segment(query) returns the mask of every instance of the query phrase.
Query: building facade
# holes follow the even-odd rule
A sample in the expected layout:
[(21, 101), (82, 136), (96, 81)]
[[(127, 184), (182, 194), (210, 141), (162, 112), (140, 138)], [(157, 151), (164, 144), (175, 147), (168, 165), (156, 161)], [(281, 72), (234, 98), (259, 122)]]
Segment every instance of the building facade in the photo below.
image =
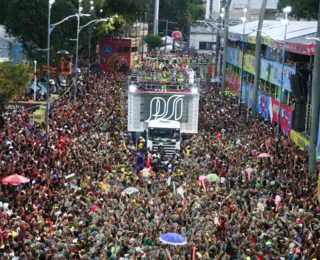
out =
[(194, 49), (198, 51), (200, 53), (206, 53), (210, 54), (215, 50), (216, 42), (216, 37), (217, 31), (215, 28), (201, 25), (202, 24), (194, 24), (190, 27), (189, 42), (189, 49)]
[[(278, 123), (278, 110), (281, 105), (280, 124), (282, 133), (287, 137), (291, 139), (299, 146), (301, 150), (308, 150), (311, 119), (311, 93), (312, 71), (315, 48), (315, 42), (312, 40), (307, 40), (306, 37), (314, 37), (317, 29), (317, 22), (291, 21), (288, 26), (286, 37), (286, 42), (284, 58), (284, 68), (282, 72), (282, 50), (284, 35), (284, 29), (283, 24), (279, 21), (264, 21), (262, 32), (267, 33), (262, 36), (261, 69), (259, 77), (259, 84), (257, 104), (256, 109), (265, 120), (269, 120), (273, 123)], [(227, 64), (226, 79), (226, 88), (235, 95), (239, 96), (241, 92), (241, 100), (247, 104), (248, 114), (253, 105), (255, 66), (255, 32), (249, 33), (257, 28), (257, 22), (248, 22), (246, 26), (245, 34), (239, 33), (244, 25), (239, 25), (230, 27), (226, 60)], [(319, 131), (317, 151), (317, 157), (320, 157), (320, 131)], [(241, 87), (241, 71), (243, 58), (244, 59), (243, 74), (243, 81)], [(245, 47), (243, 56), (242, 49), (243, 41)]]
[[(242, 10), (246, 7), (248, 11), (247, 16), (247, 20), (253, 20), (257, 19), (261, 8), (262, 0), (232, 0), (230, 8), (230, 19), (239, 19), (243, 14)], [(218, 18), (222, 7), (222, 1), (218, 0), (204, 0), (204, 4), (206, 11), (204, 19), (214, 18)], [(277, 11), (277, 6), (278, 0), (268, 0), (266, 10), (265, 19), (273, 19)]]

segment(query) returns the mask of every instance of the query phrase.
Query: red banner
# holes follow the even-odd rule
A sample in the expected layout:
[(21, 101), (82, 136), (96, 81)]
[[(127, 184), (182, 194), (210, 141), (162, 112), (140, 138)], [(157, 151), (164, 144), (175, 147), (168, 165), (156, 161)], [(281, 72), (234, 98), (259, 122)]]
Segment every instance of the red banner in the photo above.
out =
[[(286, 51), (294, 53), (296, 53), (310, 56), (314, 55), (315, 51), (315, 44), (307, 44), (293, 43), (287, 42), (286, 45)], [(282, 43), (277, 43), (278, 50), (282, 48)]]
[(240, 79), (236, 76), (229, 72), (226, 72), (226, 84), (228, 89), (235, 94), (239, 94)]
[[(281, 104), (280, 124), (281, 128), (281, 132), (285, 134), (283, 135), (290, 137), (290, 136), (292, 125), (293, 110), (290, 107), (283, 104)], [(272, 123), (277, 123), (278, 121), (278, 111), (279, 101), (272, 98), (271, 97), (272, 107)]]

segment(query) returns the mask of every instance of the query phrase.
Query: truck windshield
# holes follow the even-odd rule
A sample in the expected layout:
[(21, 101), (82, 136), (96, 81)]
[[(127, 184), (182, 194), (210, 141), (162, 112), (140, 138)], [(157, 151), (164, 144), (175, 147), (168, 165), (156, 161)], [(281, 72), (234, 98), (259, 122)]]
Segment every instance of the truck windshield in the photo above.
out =
[(165, 129), (157, 128), (153, 128), (149, 130), (149, 136), (151, 140), (166, 140), (164, 139), (173, 140), (178, 140), (179, 138), (179, 130), (173, 129)]

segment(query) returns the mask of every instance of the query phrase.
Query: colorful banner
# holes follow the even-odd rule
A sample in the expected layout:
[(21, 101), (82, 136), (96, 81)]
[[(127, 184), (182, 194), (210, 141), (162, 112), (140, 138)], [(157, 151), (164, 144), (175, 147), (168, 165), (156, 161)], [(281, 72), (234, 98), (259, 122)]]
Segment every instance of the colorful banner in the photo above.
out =
[(262, 93), (259, 90), (258, 97), (257, 112), (260, 113), (265, 120), (269, 120), (270, 119), (269, 112), (269, 108), (271, 101), (271, 97)]
[(58, 99), (59, 97), (59, 95), (57, 94), (50, 94), (49, 98), (50, 102), (52, 100)]
[(293, 130), (291, 130), (290, 138), (300, 149), (306, 151), (304, 150), (309, 150), (310, 144), (310, 142), (305, 138), (295, 131)]
[[(281, 85), (282, 68), (282, 64), (277, 62), (270, 61), (265, 59), (261, 59), (261, 71), (260, 78), (265, 80), (280, 87)], [(240, 68), (242, 64), (242, 53), (240, 50), (233, 48), (227, 48), (227, 54), (226, 61), (231, 64)], [(290, 75), (296, 75), (296, 69), (288, 66), (284, 66), (283, 81), (283, 88), (291, 93), (290, 79)], [(245, 54), (244, 67), (244, 71), (248, 72), (255, 75), (255, 56), (251, 54)]]
[[(293, 53), (294, 53), (311, 56), (315, 54), (315, 45), (313, 44), (306, 44), (294, 43), (286, 42), (286, 48), (285, 46), (286, 51)], [(280, 51), (282, 49), (282, 45), (281, 43), (277, 43), (277, 47)]]
[[(293, 112), (291, 108), (283, 104), (281, 104), (281, 109), (280, 120), (281, 130), (285, 136), (291, 137), (290, 136), (290, 134), (292, 126), (292, 118)], [(272, 109), (270, 112), (270, 115), (272, 112), (272, 123), (277, 123), (278, 121), (278, 113), (279, 101), (272, 98), (271, 97)]]
[(38, 122), (40, 124), (44, 122), (45, 118), (45, 111), (43, 110), (36, 110), (33, 114), (34, 121)]
[(230, 91), (234, 94), (238, 95), (239, 93), (240, 79), (236, 76), (229, 72), (226, 72), (226, 83), (227, 87), (229, 90)]
[(232, 48), (227, 48), (227, 52), (226, 61), (229, 63), (234, 65), (235, 66), (241, 67), (240, 66), (239, 59), (239, 55), (240, 51), (238, 49)]
[(255, 74), (255, 56), (251, 54), (245, 54), (244, 66), (244, 70), (252, 74)]
[[(278, 86), (281, 86), (282, 66), (282, 64), (264, 59), (261, 59), (261, 71), (260, 78), (272, 83)], [(284, 66), (283, 81), (283, 89), (287, 90), (287, 91), (291, 92), (290, 77), (291, 75), (295, 75), (296, 73), (295, 69), (291, 67), (287, 66)]]

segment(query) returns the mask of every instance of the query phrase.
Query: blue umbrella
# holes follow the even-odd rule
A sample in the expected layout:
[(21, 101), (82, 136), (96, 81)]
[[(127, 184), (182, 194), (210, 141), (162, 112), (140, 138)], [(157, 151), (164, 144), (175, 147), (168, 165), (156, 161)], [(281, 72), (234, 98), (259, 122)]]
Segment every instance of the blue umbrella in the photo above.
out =
[(164, 244), (179, 245), (183, 245), (187, 244), (187, 241), (184, 237), (179, 234), (175, 233), (167, 233), (165, 234), (161, 234), (160, 237), (160, 241)]

